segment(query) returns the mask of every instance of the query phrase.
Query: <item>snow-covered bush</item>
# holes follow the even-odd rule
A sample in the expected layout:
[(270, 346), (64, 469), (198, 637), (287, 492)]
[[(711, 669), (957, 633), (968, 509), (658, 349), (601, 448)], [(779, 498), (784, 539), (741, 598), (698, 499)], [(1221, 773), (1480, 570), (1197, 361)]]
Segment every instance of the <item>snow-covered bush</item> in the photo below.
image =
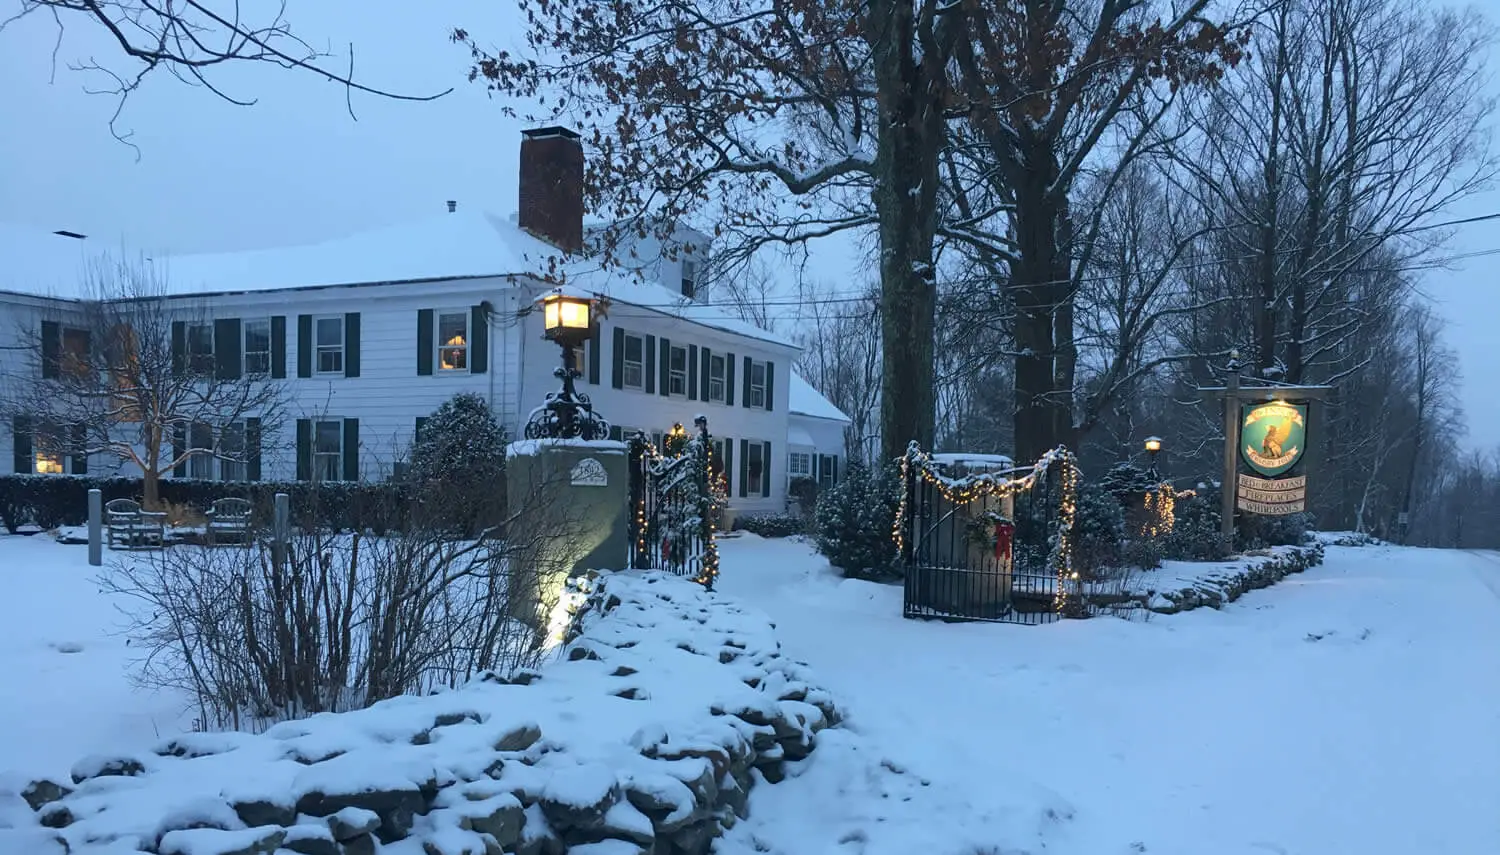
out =
[(1125, 523), (1121, 505), (1117, 498), (1102, 486), (1085, 482), (1079, 490), (1077, 518), (1075, 525), (1075, 539), (1074, 566), (1084, 578), (1094, 577), (1110, 568), (1117, 567), (1126, 562), (1122, 553), (1125, 543)]
[(1200, 485), (1193, 495), (1176, 500), (1174, 508), (1175, 523), (1172, 530), (1164, 539), (1164, 555), (1169, 559), (1189, 561), (1217, 561), (1228, 557), (1231, 551), (1220, 531), (1219, 494), (1216, 489)]
[(1239, 521), (1238, 533), (1240, 546), (1244, 548), (1257, 548), (1286, 545), (1301, 545), (1309, 541), (1309, 532), (1314, 526), (1314, 517), (1309, 513), (1304, 512), (1287, 515), (1267, 516), (1252, 514), (1243, 514)]
[(498, 523), (505, 513), (505, 488), (506, 435), (483, 396), (473, 393), (460, 393), (442, 404), (425, 420), (411, 450), (407, 479), (414, 489), (418, 507), (427, 519), (471, 536)]
[(816, 541), (819, 551), (847, 577), (875, 580), (898, 579), (901, 575), (893, 530), (900, 503), (900, 482), (893, 472), (871, 469), (857, 463), (851, 463), (842, 481), (822, 494), (816, 514)]
[(530, 510), (554, 508), (543, 531), (516, 519), (500, 521), (508, 536), (487, 528), (479, 537), (456, 537), (446, 524), (424, 525), (419, 513), (397, 532), (337, 534), (317, 522), (318, 505), (295, 509), (294, 533), (280, 546), (263, 531), (242, 549), (185, 545), (117, 558), (100, 576), (100, 585), (129, 603), (127, 634), (143, 658), (139, 679), (144, 685), (182, 690), (196, 698), (201, 727), (242, 729), (321, 712), (355, 709), (386, 698), (457, 685), (485, 670), (505, 674), (536, 664), (552, 631), (548, 625), (562, 597), (571, 545), (578, 542), (578, 522), (557, 491), (539, 485), (523, 504)]

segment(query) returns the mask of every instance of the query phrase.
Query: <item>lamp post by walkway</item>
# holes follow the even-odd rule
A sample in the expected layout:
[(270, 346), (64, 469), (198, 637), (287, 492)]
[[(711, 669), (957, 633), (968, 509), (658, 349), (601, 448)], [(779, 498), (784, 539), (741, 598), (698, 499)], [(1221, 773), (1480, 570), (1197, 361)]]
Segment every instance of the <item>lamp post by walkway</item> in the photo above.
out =
[(1157, 436), (1149, 436), (1144, 441), (1144, 446), (1149, 455), (1149, 469), (1148, 474), (1154, 479), (1159, 479), (1157, 464), (1157, 457), (1162, 447), (1163, 442), (1161, 438)]
[(592, 296), (560, 285), (537, 300), (542, 308), (545, 337), (559, 345), (562, 351), (562, 365), (552, 373), (563, 381), (561, 391), (547, 394), (544, 404), (531, 413), (524, 432), (527, 439), (554, 438), (594, 440), (608, 438), (609, 424), (594, 412), (588, 396), (577, 391), (574, 382), (581, 375), (577, 368), (577, 349), (592, 338), (597, 327), (599, 304)]

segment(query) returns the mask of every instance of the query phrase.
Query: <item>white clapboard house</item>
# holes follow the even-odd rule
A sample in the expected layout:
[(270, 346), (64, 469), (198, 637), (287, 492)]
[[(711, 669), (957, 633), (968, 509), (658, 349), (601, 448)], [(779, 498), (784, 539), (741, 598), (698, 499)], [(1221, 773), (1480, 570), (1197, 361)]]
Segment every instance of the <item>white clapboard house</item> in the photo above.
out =
[[(519, 213), (512, 219), (464, 209), (454, 203), (427, 219), (322, 243), (248, 252), (157, 259), (175, 321), (172, 338), (187, 362), (211, 364), (216, 371), (262, 374), (285, 387), (296, 437), (261, 442), (261, 457), (241, 464), (204, 456), (176, 469), (174, 476), (232, 480), (388, 478), (426, 415), (458, 391), (480, 393), (513, 436), (520, 437), (526, 418), (559, 384), (560, 349), (544, 337), (535, 299), (553, 286), (534, 276), (565, 250), (577, 258), (586, 238), (581, 190), (583, 155), (578, 135), (552, 127), (522, 135)], [(659, 252), (638, 252), (648, 262), (636, 273), (578, 260), (568, 266), (570, 286), (608, 297), (608, 314), (583, 356), (580, 386), (611, 425), (660, 435), (678, 421), (690, 427), (696, 414), (707, 416), (728, 476), (732, 507), (738, 513), (782, 510), (790, 480), (798, 475), (833, 481), (843, 463), (845, 416), (790, 370), (799, 349), (788, 340), (694, 299), (697, 263), (707, 239), (684, 230), (682, 240), (693, 248), (672, 259)], [(71, 234), (4, 228), (0, 235), (0, 383), (36, 369), (25, 344), (39, 332), (53, 349), (87, 348), (86, 333), (68, 325), (80, 315), (80, 271), (87, 258), (120, 250)], [(31, 441), (23, 429), (0, 430), (0, 460), (13, 460), (13, 471), (38, 473), (125, 472), (116, 460), (58, 455)]]

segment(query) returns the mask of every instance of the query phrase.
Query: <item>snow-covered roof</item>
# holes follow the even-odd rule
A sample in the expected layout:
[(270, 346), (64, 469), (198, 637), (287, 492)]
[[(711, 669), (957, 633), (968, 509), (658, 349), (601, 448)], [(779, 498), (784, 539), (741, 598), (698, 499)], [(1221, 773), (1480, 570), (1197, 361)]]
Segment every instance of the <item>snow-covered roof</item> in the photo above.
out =
[[(153, 261), (172, 293), (197, 295), (433, 280), (490, 278), (514, 275), (538, 276), (553, 269), (554, 258), (571, 285), (627, 303), (731, 333), (789, 347), (795, 343), (743, 321), (725, 309), (688, 301), (677, 291), (619, 269), (602, 270), (588, 259), (564, 259), (560, 250), (519, 228), (514, 220), (479, 211), (458, 211), (310, 244), (238, 252), (154, 257)], [(41, 231), (9, 226), (0, 231), (0, 290), (77, 299), (83, 297), (82, 272), (88, 259), (108, 253), (119, 256), (119, 248), (108, 243), (59, 237)]]
[(789, 390), (789, 411), (794, 414), (849, 423), (851, 419), (814, 388), (796, 372), (791, 372)]

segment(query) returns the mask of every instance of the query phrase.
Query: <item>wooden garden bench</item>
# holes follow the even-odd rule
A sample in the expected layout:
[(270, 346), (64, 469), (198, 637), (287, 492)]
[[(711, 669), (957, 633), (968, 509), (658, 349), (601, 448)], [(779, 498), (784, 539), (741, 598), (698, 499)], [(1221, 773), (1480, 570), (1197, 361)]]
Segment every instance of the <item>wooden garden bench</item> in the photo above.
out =
[(211, 509), (206, 514), (207, 523), (206, 531), (209, 544), (229, 543), (246, 544), (250, 541), (253, 506), (251, 502), (242, 498), (222, 498), (213, 502)]
[(108, 534), (108, 542), (112, 549), (121, 544), (128, 548), (154, 546), (161, 547), (164, 543), (166, 513), (144, 511), (136, 501), (121, 498), (109, 501), (105, 506), (104, 521)]

